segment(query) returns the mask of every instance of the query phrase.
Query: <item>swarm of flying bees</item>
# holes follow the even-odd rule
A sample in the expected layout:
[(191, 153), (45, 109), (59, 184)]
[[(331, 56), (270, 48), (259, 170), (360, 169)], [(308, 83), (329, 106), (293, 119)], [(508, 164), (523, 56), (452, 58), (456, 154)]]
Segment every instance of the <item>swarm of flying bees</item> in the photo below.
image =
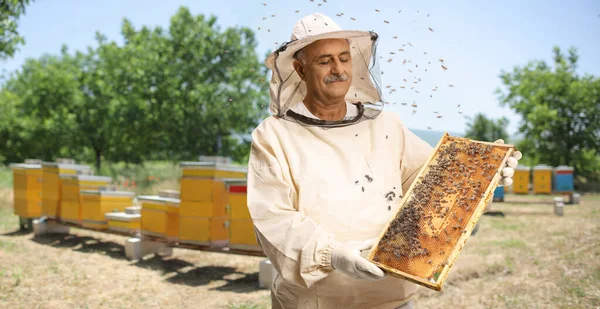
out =
[[(435, 98), (443, 98), (447, 91), (451, 91), (449, 88), (455, 88), (454, 84), (446, 83), (448, 88), (440, 88), (436, 86), (427, 87), (428, 80), (425, 75), (445, 72), (449, 70), (443, 58), (436, 58), (423, 61), (416, 60), (413, 56), (417, 53), (425, 57), (432, 57), (433, 52), (429, 51), (418, 50), (420, 44), (416, 44), (417, 47), (410, 41), (401, 42), (399, 39), (400, 35), (395, 35), (388, 37), (394, 39), (379, 44), (384, 48), (390, 48), (389, 57), (386, 57), (385, 64), (386, 68), (393, 70), (398, 74), (406, 76), (402, 85), (394, 85), (394, 87), (388, 87), (390, 96), (396, 93), (401, 95), (407, 91), (423, 98), (428, 98), (430, 103), (420, 105), (423, 106), (430, 106), (435, 93), (440, 93)], [(378, 8), (366, 8), (360, 12), (364, 12), (365, 16), (348, 16), (343, 12), (334, 12), (331, 16), (335, 15), (335, 18), (339, 18), (339, 22), (342, 27), (349, 22), (362, 22), (375, 19), (387, 25), (392, 25), (396, 20), (410, 22), (412, 20), (413, 23), (419, 22), (420, 26), (414, 27), (415, 31), (422, 31), (421, 35), (433, 38), (438, 29), (434, 30), (435, 26), (429, 18), (432, 14), (425, 12), (420, 14), (420, 10), (404, 10), (400, 8), (391, 15), (385, 10)], [(267, 14), (269, 10), (274, 10), (274, 8), (269, 6), (270, 1), (266, 0), (262, 2), (262, 6), (266, 11), (263, 15), (261, 25), (258, 26), (258, 31), (265, 33), (271, 33), (271, 29), (279, 29), (282, 25), (282, 21), (277, 19), (275, 14)], [(325, 10), (324, 14), (329, 15), (326, 11), (329, 6), (327, 0), (310, 0), (305, 3), (311, 4), (311, 8), (306, 10), (298, 7), (293, 10), (297, 14), (302, 11), (308, 13), (315, 11), (318, 6), (319, 10)], [(414, 67), (411, 66), (404, 71), (396, 70), (395, 66), (410, 64), (414, 59)], [(439, 62), (439, 69), (435, 70), (435, 64), (432, 69), (431, 64), (437, 59)], [(417, 111), (417, 104), (412, 104), (413, 110), (413, 116)], [(278, 15), (286, 18), (285, 14), (281, 13), (277, 11)], [(399, 59), (395, 59), (401, 52), (403, 57)], [(462, 115), (462, 111), (457, 106), (457, 112)], [(435, 118), (440, 119), (444, 116), (440, 114)], [(275, 45), (279, 46), (279, 42), (275, 42)], [(261, 82), (265, 82), (264, 78), (261, 78)], [(383, 59), (378, 61), (384, 62), (383, 57), (379, 56)], [(416, 86), (410, 86), (411, 82)], [(372, 30), (379, 32), (376, 28)], [(421, 83), (422, 76), (424, 83)], [(326, 22), (324, 26), (329, 26)], [(383, 75), (384, 71), (379, 71)], [(404, 107), (408, 104), (402, 104)], [(277, 24), (277, 28), (273, 27)], [(385, 28), (389, 30), (393, 28)], [(410, 82), (406, 80), (410, 78)]]

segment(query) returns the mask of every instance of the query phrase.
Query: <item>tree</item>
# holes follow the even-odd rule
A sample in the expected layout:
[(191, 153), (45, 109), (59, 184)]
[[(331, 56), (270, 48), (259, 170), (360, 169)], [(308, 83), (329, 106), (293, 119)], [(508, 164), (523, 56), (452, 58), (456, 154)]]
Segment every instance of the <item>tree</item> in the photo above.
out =
[(467, 129), (465, 137), (476, 140), (492, 142), (502, 138), (506, 142), (508, 142), (508, 133), (506, 132), (506, 128), (509, 122), (507, 118), (503, 117), (497, 120), (489, 119), (482, 113), (478, 113), (467, 125)]
[(0, 60), (12, 57), (17, 50), (19, 45), (24, 44), (24, 39), (17, 31), (18, 26), (17, 22), (21, 15), (25, 13), (25, 7), (29, 4), (30, 0), (2, 0), (0, 3)]
[(576, 73), (578, 55), (576, 49), (571, 48), (566, 56), (556, 46), (553, 50), (554, 69), (543, 61), (531, 61), (523, 67), (517, 66), (510, 72), (503, 71), (500, 75), (504, 88), (497, 91), (501, 104), (510, 107), (523, 117), (519, 128), (524, 137), (519, 146), (526, 155), (534, 156), (537, 161), (554, 166), (561, 165), (574, 166), (579, 175), (596, 180), (600, 179), (600, 79), (589, 75), (581, 76)]
[(34, 156), (47, 160), (66, 155), (81, 160), (94, 161), (98, 171), (103, 160), (114, 162), (140, 163), (147, 159), (194, 160), (199, 154), (232, 156), (238, 162), (243, 161), (249, 151), (249, 143), (243, 139), (267, 113), (268, 99), (268, 85), (265, 81), (266, 71), (255, 52), (257, 45), (252, 30), (241, 27), (222, 29), (216, 23), (216, 17), (192, 16), (187, 9), (181, 8), (172, 18), (168, 32), (160, 27), (136, 29), (125, 19), (121, 29), (126, 43), (121, 45), (109, 40), (100, 33), (96, 33), (96, 46), (69, 55), (65, 46), (59, 56), (45, 56), (37, 60), (31, 59), (8, 79), (0, 91), (0, 135), (3, 139), (0, 149), (3, 159), (12, 162)]

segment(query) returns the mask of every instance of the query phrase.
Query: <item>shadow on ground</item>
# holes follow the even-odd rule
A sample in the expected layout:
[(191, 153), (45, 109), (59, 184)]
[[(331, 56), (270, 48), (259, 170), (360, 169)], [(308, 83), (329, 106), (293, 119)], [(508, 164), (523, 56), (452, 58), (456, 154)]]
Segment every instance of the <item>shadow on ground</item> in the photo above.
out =
[[(226, 281), (226, 284), (213, 290), (228, 291), (239, 293), (246, 293), (259, 290), (258, 285), (258, 273), (249, 273), (238, 272), (234, 267), (216, 266), (207, 266), (195, 267), (193, 263), (174, 257), (163, 257), (159, 255), (151, 255), (131, 263), (130, 265), (158, 272), (163, 276), (167, 277), (165, 281), (175, 284), (180, 284), (193, 287), (206, 285), (214, 281)], [(80, 252), (106, 255), (116, 259), (122, 260), (126, 259), (123, 245), (110, 241), (105, 241), (89, 236), (81, 236), (70, 234), (47, 234), (45, 235), (32, 237), (32, 241), (42, 245), (46, 245), (56, 248), (70, 248), (75, 251)], [(223, 254), (223, 258), (227, 258), (230, 255)]]

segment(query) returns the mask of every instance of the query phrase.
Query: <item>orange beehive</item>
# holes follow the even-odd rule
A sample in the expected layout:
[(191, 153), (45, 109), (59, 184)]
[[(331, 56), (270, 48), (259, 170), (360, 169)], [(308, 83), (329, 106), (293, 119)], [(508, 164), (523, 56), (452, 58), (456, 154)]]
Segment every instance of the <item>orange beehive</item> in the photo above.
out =
[(435, 290), (440, 290), (447, 275), (486, 206), (491, 199), (500, 179), (500, 173), (514, 149), (512, 145), (478, 142), (463, 138), (451, 137), (445, 134), (402, 200), (400, 209), (387, 225), (369, 254), (368, 259), (392, 275), (400, 277)]

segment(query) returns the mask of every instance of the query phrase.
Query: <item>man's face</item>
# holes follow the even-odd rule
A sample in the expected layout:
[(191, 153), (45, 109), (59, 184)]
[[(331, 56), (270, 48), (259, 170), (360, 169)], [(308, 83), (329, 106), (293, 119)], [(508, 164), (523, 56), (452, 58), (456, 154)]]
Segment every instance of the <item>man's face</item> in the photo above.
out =
[(295, 62), (295, 67), (298, 73), (306, 83), (308, 91), (316, 97), (321, 99), (323, 103), (338, 101), (345, 98), (352, 82), (352, 62), (349, 43), (344, 39), (325, 39), (314, 42), (303, 49), (305, 62), (305, 65), (298, 61)]

